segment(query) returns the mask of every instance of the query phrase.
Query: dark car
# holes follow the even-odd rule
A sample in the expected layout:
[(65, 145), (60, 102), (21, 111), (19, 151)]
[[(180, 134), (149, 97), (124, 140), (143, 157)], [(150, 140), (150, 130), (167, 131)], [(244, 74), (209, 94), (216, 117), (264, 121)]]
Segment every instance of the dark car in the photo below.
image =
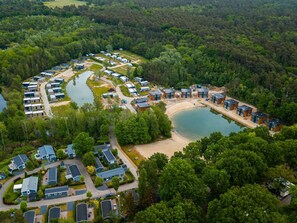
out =
[(107, 194), (105, 197), (106, 199), (111, 198), (115, 196), (115, 194), (111, 193)]

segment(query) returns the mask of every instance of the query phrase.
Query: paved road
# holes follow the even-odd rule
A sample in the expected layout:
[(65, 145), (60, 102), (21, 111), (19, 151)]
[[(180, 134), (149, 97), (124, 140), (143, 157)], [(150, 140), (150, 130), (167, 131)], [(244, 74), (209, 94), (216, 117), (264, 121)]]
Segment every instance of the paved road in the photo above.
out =
[[(73, 160), (65, 160), (64, 163), (67, 164), (76, 164), (78, 167), (81, 173), (85, 178), (85, 182), (87, 190), (91, 192), (93, 196), (91, 197), (94, 198), (103, 197), (108, 194), (111, 193), (115, 193), (115, 190), (111, 188), (112, 189), (107, 189), (103, 191), (100, 191), (96, 189), (86, 169), (80, 160), (76, 159), (71, 159)], [(84, 195), (78, 195), (65, 197), (61, 198), (46, 200), (42, 200), (34, 202), (28, 202), (28, 207), (39, 207), (43, 205), (52, 205), (65, 203), (80, 200), (87, 199), (86, 194), (82, 194)], [(3, 197), (5, 192), (10, 185), (16, 178), (20, 177), (24, 177), (24, 173), (10, 179), (5, 183), (0, 191), (0, 211), (4, 211), (9, 210), (12, 208), (19, 208), (19, 205), (5, 205), (3, 202)], [(119, 190), (117, 191), (119, 192), (132, 189), (137, 187), (137, 181), (134, 181), (133, 183), (120, 186)], [(61, 163), (60, 162), (56, 162), (45, 166), (45, 168), (49, 168), (52, 167), (57, 166)], [(29, 172), (28, 173), (28, 174), (32, 174), (37, 172), (41, 170), (41, 167)], [(130, 171), (133, 173), (134, 169)]]
[(41, 82), (40, 89), (40, 94), (42, 95), (40, 95), (43, 102), (45, 113), (45, 115), (49, 117), (50, 118), (54, 117), (53, 116), (50, 105), (49, 104), (48, 98), (46, 92), (45, 87), (48, 82), (47, 81), (42, 83)]
[(132, 105), (131, 106), (131, 102), (135, 99), (132, 97), (128, 97), (123, 94), (120, 88), (121, 85), (115, 86), (113, 82), (104, 77), (101, 77), (101, 80), (114, 86), (116, 91), (116, 92), (121, 100), (125, 99), (127, 103), (125, 105), (132, 113), (136, 113), (136, 111)]

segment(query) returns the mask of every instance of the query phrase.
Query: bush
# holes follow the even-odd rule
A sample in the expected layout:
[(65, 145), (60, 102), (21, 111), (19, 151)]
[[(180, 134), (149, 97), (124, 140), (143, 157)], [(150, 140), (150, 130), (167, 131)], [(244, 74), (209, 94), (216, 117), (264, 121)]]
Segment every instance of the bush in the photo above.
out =
[(96, 176), (95, 181), (95, 186), (98, 187), (103, 185), (104, 180), (100, 177)]

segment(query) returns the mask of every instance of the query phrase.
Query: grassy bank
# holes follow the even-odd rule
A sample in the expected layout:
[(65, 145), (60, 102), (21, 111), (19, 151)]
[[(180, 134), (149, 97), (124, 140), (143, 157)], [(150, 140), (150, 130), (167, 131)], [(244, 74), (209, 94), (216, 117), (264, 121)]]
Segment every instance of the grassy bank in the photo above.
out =
[(94, 98), (96, 105), (100, 105), (101, 103), (101, 99), (103, 94), (108, 92), (109, 88), (109, 87), (104, 86), (105, 84), (104, 82), (91, 79), (90, 77), (87, 81), (87, 85), (89, 86), (93, 93), (94, 97)]
[(125, 146), (121, 147), (122, 149), (126, 154), (133, 162), (136, 166), (139, 166), (142, 161), (146, 159), (137, 151), (133, 145), (128, 145), (130, 146)]

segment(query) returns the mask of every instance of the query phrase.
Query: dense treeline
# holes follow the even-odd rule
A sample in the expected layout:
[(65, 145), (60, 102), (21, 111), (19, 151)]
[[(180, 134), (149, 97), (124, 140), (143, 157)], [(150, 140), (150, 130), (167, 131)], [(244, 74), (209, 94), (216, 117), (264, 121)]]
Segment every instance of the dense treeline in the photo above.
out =
[(125, 116), (120, 117), (120, 120), (116, 123), (115, 133), (118, 140), (121, 145), (136, 144), (143, 144), (151, 142), (157, 140), (161, 136), (165, 137), (167, 138), (171, 136), (171, 122), (168, 117), (160, 107), (153, 107), (152, 109), (136, 115), (131, 115), (127, 117)]
[(135, 217), (135, 222), (236, 222), (296, 222), (296, 202), (297, 194), (296, 187), (291, 187), (292, 201), (289, 206), (281, 207), (278, 197), (281, 191), (285, 190), (287, 181), (297, 183), (296, 173), (297, 161), (297, 125), (290, 127), (286, 127), (277, 137), (271, 137), (266, 129), (262, 127), (238, 133), (233, 133), (226, 138), (219, 133), (214, 133), (208, 138), (204, 138), (199, 141), (191, 143), (181, 152), (176, 152), (170, 160), (163, 154), (157, 153), (141, 164), (139, 171), (139, 202), (138, 209), (143, 211), (138, 212)]

